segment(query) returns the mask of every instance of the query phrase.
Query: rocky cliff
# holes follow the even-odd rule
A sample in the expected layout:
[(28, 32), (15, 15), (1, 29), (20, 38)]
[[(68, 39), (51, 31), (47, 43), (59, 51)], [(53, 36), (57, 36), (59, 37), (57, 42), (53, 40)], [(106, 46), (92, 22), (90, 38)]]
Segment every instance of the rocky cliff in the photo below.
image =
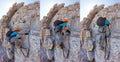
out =
[[(79, 36), (80, 38), (79, 33), (80, 31), (79, 26), (80, 14), (79, 10), (80, 12), (80, 6), (79, 2), (72, 4), (68, 6), (64, 6), (64, 4), (55, 4), (53, 7), (53, 9), (52, 7), (47, 15), (46, 17), (45, 15), (41, 21), (42, 26), (41, 29), (40, 36), (41, 40), (40, 47), (40, 58), (41, 62), (80, 62), (80, 53), (79, 55), (80, 51), (80, 40)], [(68, 36), (65, 32), (64, 34), (66, 35), (62, 35), (59, 33), (55, 33), (54, 30), (53, 22), (56, 20), (61, 20), (63, 18), (67, 18), (69, 20), (68, 23), (68, 27), (71, 32), (71, 34), (69, 35)]]
[[(89, 62), (87, 61), (96, 62), (119, 62), (120, 60), (120, 42), (119, 44), (120, 38), (120, 30), (119, 26), (120, 28), (119, 22), (120, 24), (119, 20), (120, 22), (120, 3), (117, 3), (108, 7), (104, 7), (104, 5), (99, 5), (101, 6), (94, 5), (96, 6), (92, 9), (94, 10), (91, 10), (87, 17), (86, 16), (83, 20), (83, 23), (80, 36), (81, 40), (81, 42), (82, 48), (80, 49), (81, 51), (80, 50), (81, 54), (81, 62)], [(105, 39), (105, 35), (107, 34), (103, 33), (101, 33), (97, 30), (99, 29), (97, 25), (96, 24), (97, 19), (102, 16), (106, 16), (107, 19), (110, 20), (110, 31), (107, 30), (106, 33), (110, 33), (109, 32), (111, 33), (109, 37), (108, 37), (106, 41)], [(103, 47), (101, 50), (101, 42), (104, 42), (102, 43)]]
[[(3, 17), (0, 21), (0, 40), (1, 38), (0, 47), (0, 62), (7, 62), (9, 58), (11, 58), (10, 53), (9, 55), (9, 50), (12, 48), (10, 43), (6, 41), (6, 33), (9, 29), (17, 26), (20, 27), (21, 31), (19, 32), (24, 33), (29, 33), (29, 35), (25, 35), (21, 36), (22, 38), (23, 44), (22, 46), (26, 49), (23, 49), (24, 54), (26, 55), (29, 50), (29, 56), (27, 57), (24, 56), (20, 49), (21, 48), (15, 48), (14, 52), (14, 61), (17, 62), (63, 62), (119, 62), (120, 54), (120, 43), (119, 41), (120, 37), (119, 33), (120, 33), (119, 23), (120, 17), (120, 3), (117, 3), (108, 7), (104, 7), (104, 5), (97, 6), (96, 4), (93, 9), (94, 10), (91, 10), (87, 17), (85, 17), (81, 23), (79, 23), (80, 17), (80, 5), (79, 3), (75, 3), (68, 6), (64, 6), (64, 4), (55, 4), (50, 10), (46, 17), (45, 15), (40, 23), (40, 21), (39, 17), (40, 17), (39, 13), (40, 9), (40, 4), (39, 2), (35, 2), (33, 3), (28, 5), (24, 5), (24, 3), (17, 3), (13, 4), (13, 5), (7, 13), (7, 14), (3, 16)], [(106, 16), (109, 21), (110, 19), (111, 24), (110, 25), (110, 37), (105, 40), (105, 34), (98, 31), (98, 27), (99, 28), (96, 24), (96, 20), (101, 16)], [(63, 36), (61, 33), (55, 33), (53, 23), (56, 20), (61, 20), (62, 18), (66, 18), (69, 20), (68, 23), (68, 28), (71, 32), (71, 34), (67, 34), (65, 31)], [(101, 50), (101, 43), (102, 42), (103, 47)]]
[[(6, 60), (11, 58), (9, 51), (12, 48), (14, 48), (14, 62), (39, 62), (40, 60), (39, 61), (40, 57), (39, 59), (40, 55), (39, 57), (40, 43), (40, 18), (39, 20), (40, 16), (39, 13), (40, 9), (40, 5), (39, 1), (37, 2), (36, 2), (26, 5), (24, 5), (24, 2), (20, 3), (17, 3), (13, 4), (13, 5), (6, 14), (7, 15), (4, 15), (0, 21), (0, 26), (1, 24), (0, 28), (1, 32), (0, 30), (1, 34), (0, 37), (2, 42), (2, 46), (5, 48), (3, 50), (5, 51), (7, 55), (6, 59)], [(26, 35), (22, 35), (22, 37), (21, 35), (22, 41), (23, 44), (21, 45), (25, 48), (23, 50), (22, 48), (23, 52), (23, 53), (21, 52), (20, 48), (15, 48), (10, 46), (12, 45), (7, 41), (6, 40), (6, 33), (10, 28), (14, 28), (12, 27), (19, 27), (21, 29), (20, 32), (21, 33), (26, 33), (26, 32), (30, 34)], [(24, 53), (26, 56), (28, 52), (29, 52), (29, 53), (28, 57), (26, 57), (22, 54)], [(5, 60), (1, 60), (0, 58), (0, 62), (6, 62)], [(1, 55), (0, 57), (3, 57), (6, 56), (5, 53), (4, 56)]]

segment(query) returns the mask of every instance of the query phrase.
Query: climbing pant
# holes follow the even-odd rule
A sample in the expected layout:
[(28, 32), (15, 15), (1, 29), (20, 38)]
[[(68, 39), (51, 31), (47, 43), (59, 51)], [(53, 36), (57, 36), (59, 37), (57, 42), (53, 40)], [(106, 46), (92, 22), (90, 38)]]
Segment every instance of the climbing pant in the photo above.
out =
[(55, 33), (55, 44), (56, 46), (61, 45), (62, 41), (60, 40), (62, 40), (62, 36), (61, 33), (57, 33), (56, 35)]
[(100, 35), (99, 40), (99, 46), (101, 49), (102, 51), (104, 49), (105, 45), (105, 37), (104, 33), (100, 33), (99, 37)]
[(110, 26), (105, 25), (107, 26), (101, 27), (100, 27), (102, 32), (100, 34), (100, 44), (99, 44), (101, 48), (102, 46), (101, 50), (104, 46), (105, 55), (104, 57), (105, 59), (109, 59), (110, 51), (110, 42), (109, 41), (111, 34), (109, 27)]
[(100, 33), (104, 33), (105, 31), (104, 30), (104, 26), (99, 26), (98, 32), (99, 30)]

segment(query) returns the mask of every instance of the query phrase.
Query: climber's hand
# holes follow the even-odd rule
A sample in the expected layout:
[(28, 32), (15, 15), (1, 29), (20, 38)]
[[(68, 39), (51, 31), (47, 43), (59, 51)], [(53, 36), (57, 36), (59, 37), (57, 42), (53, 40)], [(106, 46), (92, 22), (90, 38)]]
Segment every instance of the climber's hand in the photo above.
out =
[(20, 39), (21, 39), (21, 37), (17, 38)]
[(69, 34), (72, 33), (68, 30), (65, 31), (68, 32)]
[(28, 35), (30, 33), (25, 33), (25, 35)]

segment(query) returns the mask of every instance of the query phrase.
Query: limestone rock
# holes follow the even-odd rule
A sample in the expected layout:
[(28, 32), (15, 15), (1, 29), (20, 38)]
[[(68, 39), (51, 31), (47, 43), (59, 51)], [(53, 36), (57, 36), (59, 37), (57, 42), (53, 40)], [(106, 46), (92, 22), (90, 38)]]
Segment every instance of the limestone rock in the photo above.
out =
[[(16, 4), (18, 3), (14, 3), (12, 7), (11, 7), (7, 13), (7, 16), (10, 18), (14, 15), (16, 11), (24, 5), (24, 2), (20, 3)], [(10, 19), (9, 18), (9, 20), (10, 20)]]
[[(81, 61), (79, 60), (80, 44), (79, 40), (80, 42), (79, 36), (80, 38), (79, 31), (80, 33), (79, 26), (80, 12), (79, 14), (80, 6), (80, 5), (77, 1), (77, 3), (72, 4), (64, 7), (64, 4), (57, 5), (56, 3), (53, 7), (53, 9), (52, 7), (47, 15), (46, 17), (45, 15), (41, 21), (42, 23), (41, 34), (42, 32), (41, 37), (44, 37), (40, 39), (43, 39), (41, 40), (47, 39), (47, 35), (45, 35), (50, 33), (51, 34), (50, 37), (52, 37), (53, 41), (53, 49), (55, 50), (50, 49), (48, 50), (53, 51), (54, 54), (53, 57), (52, 61), (55, 62), (70, 62), (75, 61), (73, 62), (77, 62)], [(68, 23), (68, 28), (71, 32), (71, 35), (65, 35), (67, 34), (61, 35), (61, 33), (55, 33), (53, 24), (55, 20), (61, 20), (63, 18), (67, 18), (69, 20)], [(46, 56), (51, 57), (52, 57), (52, 55), (50, 56), (46, 55), (48, 53), (44, 54), (41, 54), (43, 60), (43, 62)], [(41, 48), (44, 46), (40, 46), (41, 47), (40, 51), (41, 49), (41, 52), (43, 52), (45, 51)], [(49, 30), (46, 34), (45, 31), (46, 29), (50, 29)], [(41, 41), (42, 45), (43, 45), (43, 41)]]
[(6, 15), (3, 16), (1, 24), (2, 22), (5, 27), (7, 27), (8, 26), (10, 21), (12, 17), (16, 12), (16, 11), (24, 5), (24, 2), (20, 3), (17, 3), (19, 4), (15, 3), (13, 5), (9, 10)]
[[(29, 49), (28, 48), (30, 49), (29, 56), (30, 57), (24, 57), (24, 56), (20, 50), (19, 48), (16, 48), (14, 52), (14, 58), (15, 56), (14, 61), (17, 62), (39, 62), (40, 60), (39, 49), (40, 51), (40, 34), (39, 36), (40, 32), (40, 17), (39, 13), (40, 9), (40, 5), (39, 1), (26, 5), (24, 5), (24, 2), (20, 3), (17, 3), (13, 4), (13, 5), (9, 10), (5, 16), (3, 16), (2, 20), (1, 18), (2, 23), (1, 24), (1, 28), (0, 28), (2, 32), (1, 31), (2, 35), (0, 37), (3, 38), (3, 45), (5, 49), (6, 53), (7, 52), (9, 47), (7, 46), (8, 44), (6, 43), (9, 43), (5, 40), (6, 38), (6, 34), (5, 34), (8, 30), (6, 29), (10, 28), (9, 29), (18, 26), (16, 27), (20, 27), (20, 29), (21, 29), (19, 33), (24, 33), (22, 34), (29, 33), (28, 35), (22, 35), (22, 37), (20, 38), (24, 39), (24, 41), (22, 45), (22, 47)], [(26, 56), (27, 52), (24, 48), (23, 50)], [(11, 48), (13, 48), (12, 46)], [(9, 55), (8, 53), (7, 55)]]
[[(120, 12), (120, 3), (117, 3), (108, 7), (104, 8), (103, 5), (97, 7), (96, 5), (93, 10), (89, 13), (87, 17), (83, 19), (84, 23), (83, 22), (83, 27), (81, 28), (84, 28), (84, 24), (88, 26), (87, 28), (91, 30), (92, 32), (91, 31), (92, 36), (90, 37), (94, 40), (92, 41), (95, 41), (95, 44), (93, 44), (95, 47), (94, 52), (92, 52), (91, 54), (87, 55), (89, 54), (86, 52), (85, 53), (88, 58), (88, 59), (85, 60), (89, 60), (90, 58), (90, 56), (89, 55), (93, 54), (94, 56), (95, 62), (119, 62), (119, 59), (120, 55), (118, 53), (120, 52), (119, 49), (120, 51), (119, 46), (120, 45), (119, 42), (120, 37), (119, 34), (120, 32), (118, 31), (120, 31), (118, 27), (119, 27), (119, 23), (120, 17), (119, 18)], [(111, 24), (110, 27), (110, 31), (111, 34), (109, 39), (107, 42), (103, 39), (105, 38), (104, 35), (106, 34), (102, 33), (99, 33), (98, 30), (98, 26), (96, 24), (97, 19), (101, 16), (106, 16), (107, 19), (110, 20)], [(105, 47), (101, 50), (100, 46), (104, 46)], [(81, 37), (86, 38), (83, 36), (83, 35), (79, 37)], [(80, 30), (83, 31), (85, 30)], [(108, 32), (109, 34), (109, 31), (107, 31)], [(88, 39), (87, 37), (86, 39)], [(101, 43), (102, 41), (102, 45)], [(88, 48), (87, 50), (89, 50)], [(117, 46), (119, 47), (116, 47)]]
[(2, 45), (2, 42), (0, 40), (0, 62), (8, 62), (8, 58), (7, 54), (4, 49)]

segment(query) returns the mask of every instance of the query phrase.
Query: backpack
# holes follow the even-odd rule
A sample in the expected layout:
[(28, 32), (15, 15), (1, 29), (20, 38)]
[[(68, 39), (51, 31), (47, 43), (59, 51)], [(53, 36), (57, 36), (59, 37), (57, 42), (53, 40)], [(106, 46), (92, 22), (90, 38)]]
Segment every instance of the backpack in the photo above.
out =
[(100, 17), (96, 20), (98, 21), (96, 22), (98, 26), (104, 26), (106, 18)]
[(57, 20), (54, 22), (54, 26), (58, 26), (60, 24), (65, 22), (58, 20)]
[(10, 31), (7, 32), (6, 35), (8, 38), (11, 34), (12, 33), (14, 32), (10, 30)]

